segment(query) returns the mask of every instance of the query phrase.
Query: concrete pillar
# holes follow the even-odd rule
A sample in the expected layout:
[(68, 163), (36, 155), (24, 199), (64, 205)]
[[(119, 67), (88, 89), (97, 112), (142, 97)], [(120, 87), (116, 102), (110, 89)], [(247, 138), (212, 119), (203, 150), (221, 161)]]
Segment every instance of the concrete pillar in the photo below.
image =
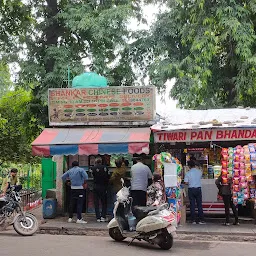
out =
[(60, 213), (64, 213), (64, 199), (63, 182), (61, 178), (62, 174), (63, 176), (63, 171), (64, 163), (63, 165), (64, 158), (61, 154), (60, 156), (53, 156), (53, 161), (57, 162), (56, 163), (56, 190), (57, 208), (57, 212)]

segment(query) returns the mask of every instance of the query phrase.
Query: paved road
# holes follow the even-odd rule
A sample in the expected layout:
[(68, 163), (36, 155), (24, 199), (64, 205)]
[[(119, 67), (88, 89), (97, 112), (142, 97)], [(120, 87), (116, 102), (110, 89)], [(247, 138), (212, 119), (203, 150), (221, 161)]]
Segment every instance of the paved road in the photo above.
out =
[(143, 242), (134, 242), (131, 246), (127, 246), (128, 242), (117, 243), (106, 237), (65, 236), (43, 235), (36, 235), (32, 237), (21, 237), (11, 232), (0, 233), (0, 256), (11, 256), (15, 255), (24, 256), (52, 256), (56, 255), (67, 256), (73, 255), (78, 256), (85, 256), (83, 255), (96, 256), (100, 255), (107, 256), (119, 255), (126, 256), (134, 255), (139, 256), (155, 256), (156, 254), (178, 256), (182, 256), (186, 255), (193, 256), (213, 256), (225, 254), (225, 256), (235, 256), (254, 255), (256, 250), (256, 244), (250, 243), (219, 242), (179, 241), (175, 241), (173, 248), (168, 251), (163, 251), (156, 247)]

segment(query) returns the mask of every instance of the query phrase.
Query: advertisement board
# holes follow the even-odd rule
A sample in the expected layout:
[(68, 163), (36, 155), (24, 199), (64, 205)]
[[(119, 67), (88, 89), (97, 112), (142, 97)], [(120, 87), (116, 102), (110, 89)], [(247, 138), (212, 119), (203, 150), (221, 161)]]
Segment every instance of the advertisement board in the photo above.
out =
[(112, 122), (135, 121), (150, 121), (154, 119), (155, 111), (155, 87), (123, 87), (90, 88), (81, 88), (77, 89), (69, 88), (61, 88), (49, 89), (48, 94), (49, 122), (51, 126), (58, 125), (78, 125), (87, 124), (91, 122)]

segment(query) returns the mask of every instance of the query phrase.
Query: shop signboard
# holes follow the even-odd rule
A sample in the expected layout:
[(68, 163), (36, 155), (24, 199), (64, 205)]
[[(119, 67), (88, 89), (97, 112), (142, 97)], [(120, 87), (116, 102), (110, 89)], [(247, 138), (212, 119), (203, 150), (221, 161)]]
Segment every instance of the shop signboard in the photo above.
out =
[(81, 88), (77, 89), (71, 88), (61, 88), (49, 89), (48, 94), (49, 118), (49, 122), (51, 126), (72, 125), (80, 125), (101, 122), (99, 123), (108, 122), (121, 122), (150, 121), (154, 120), (155, 114), (155, 87), (119, 87), (91, 88)]
[(226, 129), (212, 129), (190, 130), (182, 130), (166, 131), (162, 131), (154, 133), (154, 138), (155, 142), (159, 143), (178, 142), (193, 142), (216, 141), (226, 141), (249, 140), (256, 140), (256, 128), (228, 128)]

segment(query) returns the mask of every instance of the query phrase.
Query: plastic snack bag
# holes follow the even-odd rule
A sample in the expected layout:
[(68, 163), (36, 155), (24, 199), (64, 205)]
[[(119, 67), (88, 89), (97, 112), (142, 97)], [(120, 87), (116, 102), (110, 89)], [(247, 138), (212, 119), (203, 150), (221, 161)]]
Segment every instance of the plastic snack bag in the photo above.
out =
[(240, 175), (240, 173), (238, 169), (234, 169), (233, 176), (235, 177), (239, 177)]
[(245, 163), (244, 162), (240, 162), (240, 169), (245, 169)]
[(255, 153), (255, 149), (253, 145), (249, 145), (249, 152), (251, 153)]
[(236, 161), (235, 163), (234, 161), (234, 169), (239, 169), (240, 165), (240, 163)]
[(251, 170), (251, 164), (245, 164), (245, 168), (246, 172), (250, 172)]
[(228, 148), (222, 148), (221, 152), (222, 156), (224, 154), (228, 154)]
[(244, 202), (244, 198), (238, 198), (237, 200), (237, 204), (243, 204)]
[(222, 177), (227, 177), (228, 173), (227, 169), (222, 169), (222, 173), (221, 171)]
[(241, 182), (240, 184), (240, 188), (243, 189), (247, 188), (247, 183), (245, 182)]
[(240, 176), (245, 176), (245, 170), (244, 169), (240, 169)]
[(239, 185), (240, 181), (240, 178), (239, 177), (235, 177), (233, 180), (233, 184), (235, 185)]
[(222, 161), (222, 168), (225, 169), (227, 168), (228, 164), (228, 162), (226, 161)]
[(240, 190), (239, 185), (234, 185), (233, 188), (234, 193), (235, 192), (239, 192)]
[(250, 155), (251, 161), (256, 161), (256, 153), (251, 153)]
[(245, 176), (241, 176), (240, 178), (240, 182), (246, 182), (246, 177)]

